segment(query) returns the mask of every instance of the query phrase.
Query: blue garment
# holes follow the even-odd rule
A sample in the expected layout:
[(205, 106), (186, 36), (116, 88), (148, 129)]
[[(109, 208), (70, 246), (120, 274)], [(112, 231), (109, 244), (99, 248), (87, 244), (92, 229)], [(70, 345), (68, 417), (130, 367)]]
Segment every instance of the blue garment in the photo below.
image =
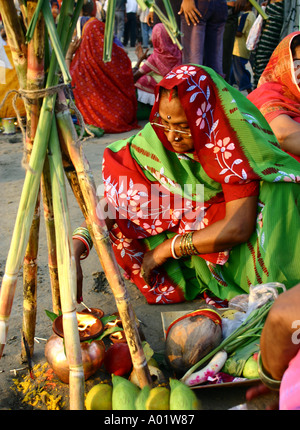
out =
[(125, 27), (125, 11), (123, 10), (118, 10), (120, 11), (115, 11), (115, 16), (114, 33), (117, 38), (121, 41), (123, 40)]
[(181, 15), (181, 30), (183, 34), (181, 39), (183, 47), (183, 63), (191, 63), (208, 66), (213, 69), (218, 73), (223, 76), (222, 58), (223, 56), (223, 35), (228, 13), (227, 3), (226, 0), (195, 0), (195, 4), (202, 17), (197, 25), (187, 25), (184, 15)]
[(141, 25), (142, 43), (142, 47), (144, 48), (148, 48), (149, 46), (149, 41), (151, 37), (152, 33), (152, 27), (150, 27), (147, 23), (143, 22), (141, 22), (140, 25)]
[(230, 84), (233, 85), (234, 81), (235, 81), (238, 87), (239, 91), (250, 90), (252, 89), (251, 79), (251, 75), (250, 73), (246, 68), (246, 64), (247, 64), (249, 60), (244, 58), (233, 55), (232, 58), (232, 75), (230, 79)]

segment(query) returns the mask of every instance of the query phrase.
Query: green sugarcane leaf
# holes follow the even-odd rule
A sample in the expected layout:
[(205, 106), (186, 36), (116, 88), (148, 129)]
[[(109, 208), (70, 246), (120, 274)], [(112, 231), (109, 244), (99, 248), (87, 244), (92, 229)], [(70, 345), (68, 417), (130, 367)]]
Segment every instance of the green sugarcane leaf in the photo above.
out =
[(172, 25), (174, 31), (177, 32), (178, 30), (177, 24), (172, 7), (169, 0), (163, 0), (163, 1), (167, 15), (167, 16), (169, 20)]
[(173, 43), (178, 45), (177, 46), (182, 50), (183, 49), (181, 44), (180, 43), (177, 38), (177, 36), (181, 34), (178, 29), (176, 21), (174, 26), (170, 23), (168, 19), (159, 8), (155, 3), (153, 6), (154, 14), (155, 12), (162, 23), (163, 23)]
[(39, 15), (42, 9), (43, 4), (45, 0), (39, 0), (37, 4), (36, 8), (34, 12), (31, 20), (28, 26), (28, 28), (25, 37), (28, 44), (31, 40), (34, 34), (35, 29)]
[(268, 16), (261, 7), (259, 3), (256, 2), (256, 0), (249, 0), (252, 5), (257, 11), (265, 20), (268, 19)]
[[(76, 3), (75, 9), (73, 8), (70, 10), (74, 9), (74, 11), (71, 20), (69, 18), (67, 27), (68, 29), (67, 36), (64, 48), (64, 53), (66, 53), (69, 46), (79, 17), (81, 12), (84, 1), (85, 0), (78, 0)], [(67, 10), (65, 15), (69, 16), (71, 15), (71, 11)], [(62, 29), (64, 29), (65, 25), (64, 21), (62, 24)], [(59, 29), (58, 29), (58, 33), (60, 34)], [(58, 23), (58, 27), (59, 27), (59, 21)], [(63, 4), (62, 2), (62, 6), (63, 8)], [(61, 12), (62, 14), (62, 10), (61, 8)]]
[(106, 15), (105, 29), (104, 36), (103, 60), (105, 62), (110, 62), (111, 60), (111, 56), (113, 41), (114, 28), (114, 24), (115, 10), (116, 0), (109, 0)]
[(142, 10), (146, 10), (148, 8), (146, 7), (151, 8), (153, 5), (154, 1), (152, 0), (137, 0), (138, 5), (140, 6)]
[(46, 1), (43, 5), (43, 9), (42, 7), (45, 22), (49, 35), (52, 45), (54, 51), (63, 76), (64, 81), (66, 84), (71, 82), (71, 77), (68, 69), (66, 65), (63, 52), (58, 34), (50, 8), (49, 2)]

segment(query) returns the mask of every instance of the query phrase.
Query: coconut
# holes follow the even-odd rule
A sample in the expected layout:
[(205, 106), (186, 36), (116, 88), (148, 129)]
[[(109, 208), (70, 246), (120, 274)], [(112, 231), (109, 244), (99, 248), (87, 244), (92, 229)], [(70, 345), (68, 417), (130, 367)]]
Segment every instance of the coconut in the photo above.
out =
[(188, 314), (174, 321), (168, 328), (166, 336), (166, 348), (165, 346), (166, 359), (171, 368), (179, 375), (183, 374), (187, 371), (203, 357), (220, 344), (222, 339), (222, 322), (221, 318), (217, 312), (210, 309), (202, 309)]

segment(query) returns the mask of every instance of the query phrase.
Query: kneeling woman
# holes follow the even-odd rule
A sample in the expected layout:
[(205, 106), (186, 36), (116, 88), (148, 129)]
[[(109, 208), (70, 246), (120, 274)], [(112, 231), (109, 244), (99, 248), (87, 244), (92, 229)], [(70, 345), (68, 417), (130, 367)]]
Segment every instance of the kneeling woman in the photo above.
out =
[[(288, 288), (300, 281), (300, 265), (298, 257), (300, 249), (300, 164), (278, 147), (278, 142), (267, 123), (256, 107), (211, 69), (192, 65), (185, 65), (173, 69), (156, 87), (156, 99), (149, 122), (141, 132), (127, 140), (115, 142), (105, 149), (103, 163), (103, 178), (105, 189), (105, 212), (113, 248), (118, 262), (150, 303), (174, 303), (186, 300), (192, 300), (205, 291), (225, 300), (249, 290), (249, 286), (273, 281), (282, 282)], [(76, 261), (85, 249), (80, 241), (74, 240)], [(77, 295), (81, 296), (81, 284)]]

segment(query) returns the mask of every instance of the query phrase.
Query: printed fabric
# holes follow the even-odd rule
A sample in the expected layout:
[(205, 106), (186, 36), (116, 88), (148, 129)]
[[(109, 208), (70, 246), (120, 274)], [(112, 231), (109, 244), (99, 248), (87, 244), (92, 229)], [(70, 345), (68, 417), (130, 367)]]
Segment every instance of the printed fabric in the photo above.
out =
[(300, 35), (300, 32), (294, 32), (284, 38), (275, 50), (269, 61), (269, 62), (262, 75), (257, 88), (253, 92), (249, 94), (248, 99), (256, 105), (269, 123), (279, 115), (285, 114), (300, 121), (300, 90), (294, 76), (293, 61), (292, 53), (290, 48), (292, 40), (295, 36)]

